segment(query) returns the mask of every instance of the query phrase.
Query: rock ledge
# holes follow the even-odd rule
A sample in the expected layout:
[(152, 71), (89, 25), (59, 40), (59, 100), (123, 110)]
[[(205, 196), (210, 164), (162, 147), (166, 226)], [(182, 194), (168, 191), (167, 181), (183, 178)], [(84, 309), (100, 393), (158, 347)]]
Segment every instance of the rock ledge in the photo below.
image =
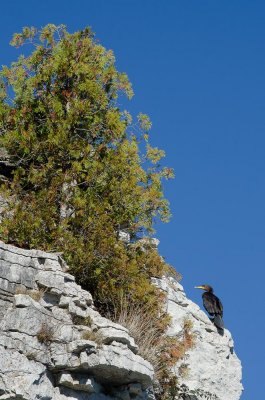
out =
[(35, 400), (77, 400), (117, 398), (124, 400), (149, 398), (148, 389), (152, 384), (154, 372), (152, 365), (137, 354), (137, 347), (133, 339), (125, 328), (101, 316), (94, 308), (91, 295), (75, 283), (74, 277), (66, 272), (66, 267), (60, 255), (52, 254), (37, 250), (24, 250), (0, 242), (0, 400), (8, 399)]

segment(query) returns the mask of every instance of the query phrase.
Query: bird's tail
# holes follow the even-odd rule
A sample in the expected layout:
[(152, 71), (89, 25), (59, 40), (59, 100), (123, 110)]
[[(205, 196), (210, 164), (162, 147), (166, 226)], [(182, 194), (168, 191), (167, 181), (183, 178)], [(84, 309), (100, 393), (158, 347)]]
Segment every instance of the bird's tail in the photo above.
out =
[(221, 316), (219, 314), (215, 314), (214, 319), (213, 321), (215, 325), (218, 329), (222, 329), (223, 331), (224, 327), (224, 323)]

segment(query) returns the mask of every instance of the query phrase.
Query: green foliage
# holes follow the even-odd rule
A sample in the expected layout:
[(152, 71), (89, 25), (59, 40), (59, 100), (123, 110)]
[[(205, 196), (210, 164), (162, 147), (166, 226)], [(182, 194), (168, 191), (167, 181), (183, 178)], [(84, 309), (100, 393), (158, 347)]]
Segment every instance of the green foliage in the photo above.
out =
[[(33, 46), (33, 52), (27, 56), (22, 55), (9, 67), (3, 66), (0, 76), (0, 145), (6, 148), (15, 167), (12, 177), (1, 185), (1, 196), (8, 198), (9, 207), (3, 216), (0, 231), (2, 240), (27, 248), (35, 247), (48, 251), (61, 251), (79, 282), (92, 293), (97, 303), (110, 308), (112, 299), (125, 296), (138, 304), (147, 304), (153, 312), (159, 314), (162, 304), (161, 293), (150, 284), (150, 277), (173, 272), (151, 245), (127, 244), (119, 239), (119, 230), (125, 227), (132, 239), (143, 234), (148, 235), (153, 232), (154, 221), (158, 218), (166, 222), (170, 215), (168, 203), (163, 194), (162, 179), (172, 178), (174, 172), (169, 168), (162, 168), (159, 163), (165, 152), (150, 146), (148, 133), (152, 124), (146, 115), (140, 113), (135, 123), (127, 110), (119, 110), (118, 96), (125, 93), (130, 99), (134, 93), (126, 74), (117, 71), (113, 52), (104, 48), (95, 40), (90, 28), (71, 34), (63, 27), (50, 24), (41, 30), (25, 27), (21, 33), (15, 34), (11, 44), (17, 48), (26, 43)], [(161, 325), (167, 326), (166, 319)]]
[[(11, 43), (17, 47), (29, 42), (35, 48), (28, 57), (22, 56), (9, 68), (4, 66), (1, 72), (0, 128), (1, 132), (0, 144), (7, 149), (16, 167), (12, 178), (1, 187), (2, 196), (11, 197), (9, 204), (12, 214), (8, 210), (2, 222), (0, 232), (3, 239), (24, 247), (63, 251), (74, 272), (86, 288), (103, 296), (110, 290), (121, 290), (145, 301), (149, 296), (153, 296), (155, 291), (150, 285), (149, 278), (153, 273), (162, 274), (167, 267), (153, 248), (143, 250), (136, 246), (126, 247), (118, 238), (119, 228), (124, 225), (133, 237), (142, 232), (152, 232), (153, 222), (158, 215), (165, 222), (169, 216), (168, 204), (163, 195), (161, 181), (163, 177), (169, 178), (173, 172), (169, 169), (160, 167), (158, 163), (164, 154), (161, 150), (151, 147), (146, 136), (151, 124), (147, 116), (141, 113), (135, 126), (128, 111), (121, 111), (117, 105), (117, 96), (121, 91), (131, 98), (133, 92), (126, 74), (116, 71), (114, 55), (96, 42), (90, 29), (70, 34), (63, 25), (58, 27), (49, 24), (40, 31), (34, 28), (24, 28), (21, 34), (15, 34)], [(142, 136), (146, 145), (146, 153), (142, 155), (139, 148)], [(8, 97), (12, 89), (13, 98)]]

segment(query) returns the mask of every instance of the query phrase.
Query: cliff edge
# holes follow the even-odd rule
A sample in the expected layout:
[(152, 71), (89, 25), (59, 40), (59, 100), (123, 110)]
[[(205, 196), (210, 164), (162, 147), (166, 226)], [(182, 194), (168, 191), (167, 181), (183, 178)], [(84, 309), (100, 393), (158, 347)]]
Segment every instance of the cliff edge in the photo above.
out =
[[(0, 400), (104, 400), (111, 399), (132, 400), (150, 400), (154, 398), (152, 387), (154, 373), (152, 365), (137, 354), (137, 346), (127, 329), (101, 316), (95, 309), (91, 295), (75, 283), (74, 277), (67, 272), (67, 266), (59, 255), (36, 250), (25, 250), (0, 242)], [(191, 318), (196, 339), (195, 347), (188, 352), (185, 361), (188, 367), (188, 375), (178, 378), (184, 389), (181, 399), (208, 399), (208, 391), (214, 399), (227, 400), (238, 400), (242, 389), (241, 382), (241, 365), (234, 352), (232, 338), (227, 330), (222, 338), (216, 331), (215, 328), (199, 307), (186, 298), (181, 286), (171, 278), (166, 279), (154, 279), (154, 283), (167, 293), (167, 311), (172, 317), (172, 325), (168, 334), (173, 335), (179, 334), (184, 318)], [(179, 366), (176, 364), (174, 371), (179, 375)]]
[[(239, 400), (243, 389), (241, 382), (242, 376), (242, 370), (241, 363), (234, 351), (234, 343), (230, 332), (226, 328), (223, 335), (219, 334), (216, 327), (202, 310), (186, 296), (182, 286), (172, 278), (157, 279), (153, 278), (153, 283), (166, 293), (167, 302), (166, 307), (168, 312), (172, 319), (172, 323), (168, 333), (171, 336), (179, 335), (185, 319), (191, 321), (195, 343), (194, 347), (186, 352), (185, 359), (173, 368), (182, 387), (187, 399)], [(185, 366), (186, 373), (182, 377), (179, 372), (179, 368), (181, 364)]]

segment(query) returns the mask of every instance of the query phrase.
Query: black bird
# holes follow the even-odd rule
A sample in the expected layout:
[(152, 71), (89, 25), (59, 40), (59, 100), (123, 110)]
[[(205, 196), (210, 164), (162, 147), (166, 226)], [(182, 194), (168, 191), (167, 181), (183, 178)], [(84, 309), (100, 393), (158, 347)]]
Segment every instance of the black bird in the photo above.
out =
[(224, 324), (222, 319), (223, 315), (223, 307), (221, 302), (218, 297), (214, 295), (212, 286), (206, 285), (199, 285), (201, 286), (197, 286), (194, 288), (199, 288), (204, 290), (205, 291), (202, 296), (203, 300), (203, 303), (204, 307), (211, 317), (213, 317), (213, 322), (217, 328), (223, 331), (224, 327)]

